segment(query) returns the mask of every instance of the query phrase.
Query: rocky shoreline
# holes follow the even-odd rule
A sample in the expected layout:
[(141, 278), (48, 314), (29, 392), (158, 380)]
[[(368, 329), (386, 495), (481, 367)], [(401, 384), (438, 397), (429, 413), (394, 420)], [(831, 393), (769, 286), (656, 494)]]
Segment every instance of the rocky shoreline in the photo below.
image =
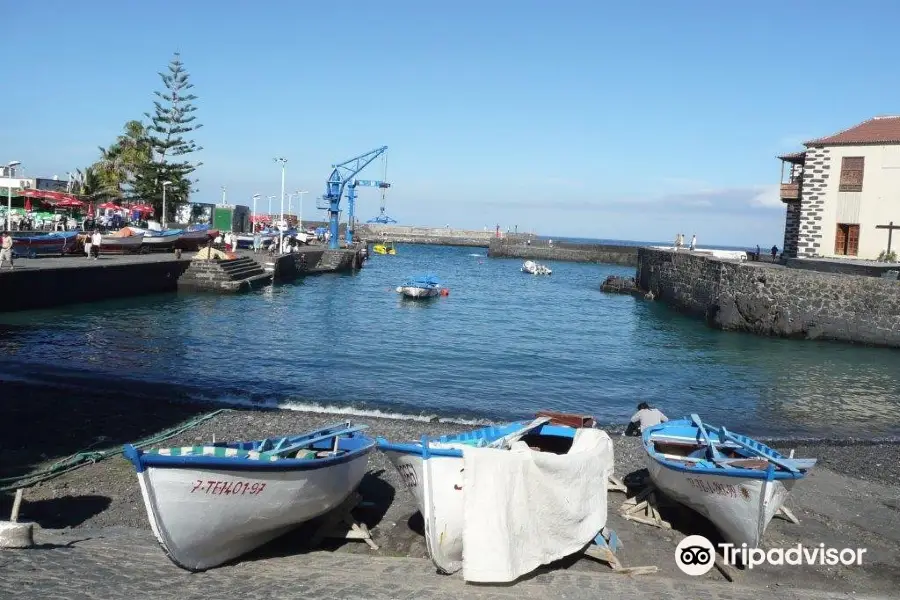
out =
[[(793, 446), (797, 456), (817, 456), (819, 464), (811, 476), (798, 484), (788, 503), (801, 520), (801, 526), (775, 519), (766, 534), (768, 545), (784, 545), (867, 546), (872, 563), (860, 568), (814, 566), (806, 567), (769, 567), (740, 574), (746, 584), (880, 592), (893, 589), (900, 581), (900, 452), (897, 444)], [(147, 399), (131, 401), (112, 411), (109, 399), (98, 393), (89, 398), (67, 399), (20, 384), (31, 391), (18, 404), (6, 402), (0, 432), (8, 442), (0, 456), (0, 476), (19, 475), (93, 444), (108, 447), (145, 437), (216, 408), (212, 406)], [(132, 466), (119, 455), (30, 487), (26, 491), (21, 518), (37, 522), (43, 528), (95, 529), (113, 527), (148, 529), (147, 519)], [(401, 441), (456, 432), (467, 427), (456, 424), (372, 418), (348, 418), (344, 415), (249, 409), (223, 411), (203, 423), (157, 445), (168, 446), (194, 444), (210, 440), (249, 439), (291, 434), (347, 420), (370, 425), (369, 434)], [(372, 452), (360, 493), (370, 505), (357, 511), (357, 517), (368, 524), (379, 547), (377, 556), (427, 557), (420, 519), (412, 498), (383, 454)], [(626, 565), (658, 565), (662, 576), (681, 577), (671, 557), (680, 534), (623, 520), (616, 512), (625, 495), (609, 493), (609, 523), (626, 543), (622, 556)], [(614, 435), (616, 475), (628, 479), (643, 470), (645, 456), (638, 439)], [(676, 530), (687, 531), (708, 526), (700, 516), (677, 509), (670, 517)], [(332, 547), (340, 552), (371, 553), (366, 545), (341, 541)], [(273, 544), (286, 544), (288, 553), (303, 546), (303, 540), (291, 534)], [(597, 563), (581, 559), (561, 568), (598, 569)], [(0, 493), (0, 514), (8, 514), (11, 496)], [(722, 580), (715, 569), (707, 577)], [(6, 381), (7, 389), (21, 385)]]

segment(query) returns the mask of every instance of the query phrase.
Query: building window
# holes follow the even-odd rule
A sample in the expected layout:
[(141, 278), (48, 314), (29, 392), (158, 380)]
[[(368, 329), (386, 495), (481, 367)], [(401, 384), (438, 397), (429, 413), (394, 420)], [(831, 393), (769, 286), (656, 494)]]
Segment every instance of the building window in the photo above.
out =
[(859, 224), (843, 224), (839, 223), (836, 228), (835, 247), (835, 255), (857, 256), (859, 244)]
[(841, 192), (861, 192), (862, 188), (864, 171), (864, 157), (843, 157), (842, 159), (839, 190)]

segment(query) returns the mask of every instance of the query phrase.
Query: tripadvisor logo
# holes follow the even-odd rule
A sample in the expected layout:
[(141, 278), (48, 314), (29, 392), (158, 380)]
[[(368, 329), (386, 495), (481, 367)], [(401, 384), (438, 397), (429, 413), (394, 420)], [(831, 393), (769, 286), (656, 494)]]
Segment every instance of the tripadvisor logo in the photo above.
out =
[[(847, 565), (861, 565), (863, 555), (868, 551), (864, 548), (826, 548), (824, 543), (811, 547), (805, 547), (801, 544), (786, 548), (773, 548), (766, 550), (759, 548), (750, 548), (745, 544), (738, 545), (727, 543), (722, 543), (717, 546), (721, 549), (724, 564), (729, 565), (743, 564), (750, 569), (763, 564), (776, 565), (821, 565), (834, 566), (838, 564)], [(714, 565), (716, 554), (715, 546), (705, 536), (693, 535), (685, 538), (676, 546), (675, 556), (676, 564), (686, 575), (697, 576), (707, 573)]]

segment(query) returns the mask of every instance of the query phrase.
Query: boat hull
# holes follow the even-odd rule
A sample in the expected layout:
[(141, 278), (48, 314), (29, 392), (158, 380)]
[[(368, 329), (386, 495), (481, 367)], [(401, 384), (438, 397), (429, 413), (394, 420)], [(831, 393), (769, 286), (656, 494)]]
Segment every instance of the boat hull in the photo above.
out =
[(792, 489), (796, 479), (777, 480), (751, 479), (672, 470), (648, 455), (647, 467), (653, 483), (668, 496), (706, 517), (719, 530), (726, 542), (739, 546), (744, 543), (751, 548), (758, 547), (768, 525)]
[(150, 250), (166, 250), (174, 248), (179, 239), (181, 238), (182, 234), (178, 233), (177, 234), (163, 235), (156, 236), (152, 235), (145, 235), (143, 242)]
[(435, 288), (422, 288), (406, 286), (401, 286), (397, 288), (397, 292), (408, 298), (415, 299), (421, 299), (435, 297), (439, 295), (439, 289)]
[(196, 571), (212, 568), (242, 555), (300, 525), (337, 507), (357, 488), (367, 470), (368, 449), (345, 461), (312, 469), (263, 470), (216, 468), (171, 468), (149, 467), (138, 473), (139, 484), (153, 533), (172, 561), (185, 569)]
[(118, 253), (139, 252), (143, 244), (144, 235), (140, 234), (122, 237), (101, 235), (101, 242), (99, 251), (101, 254), (112, 253)]
[(15, 257), (27, 257), (31, 258), (43, 255), (63, 255), (75, 252), (77, 244), (78, 232), (55, 232), (44, 235), (14, 237), (12, 250)]
[(449, 574), (459, 571), (462, 565), (464, 518), (464, 499), (462, 494), (463, 476), (463, 458), (450, 456), (430, 456), (426, 461), (422, 455), (383, 449), (384, 453), (397, 470), (414, 499), (423, 517), (427, 551), (438, 571)]

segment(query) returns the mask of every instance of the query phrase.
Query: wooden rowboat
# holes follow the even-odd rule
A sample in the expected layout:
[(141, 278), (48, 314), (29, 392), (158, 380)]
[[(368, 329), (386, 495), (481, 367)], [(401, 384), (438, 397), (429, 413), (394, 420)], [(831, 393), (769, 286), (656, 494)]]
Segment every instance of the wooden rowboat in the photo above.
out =
[(376, 441), (358, 433), (366, 427), (347, 424), (328, 427), (291, 437), (144, 451), (126, 444), (123, 455), (134, 465), (152, 531), (171, 560), (180, 567), (194, 571), (215, 567), (258, 547), (297, 526), (337, 507), (356, 489), (367, 470), (367, 458)]

